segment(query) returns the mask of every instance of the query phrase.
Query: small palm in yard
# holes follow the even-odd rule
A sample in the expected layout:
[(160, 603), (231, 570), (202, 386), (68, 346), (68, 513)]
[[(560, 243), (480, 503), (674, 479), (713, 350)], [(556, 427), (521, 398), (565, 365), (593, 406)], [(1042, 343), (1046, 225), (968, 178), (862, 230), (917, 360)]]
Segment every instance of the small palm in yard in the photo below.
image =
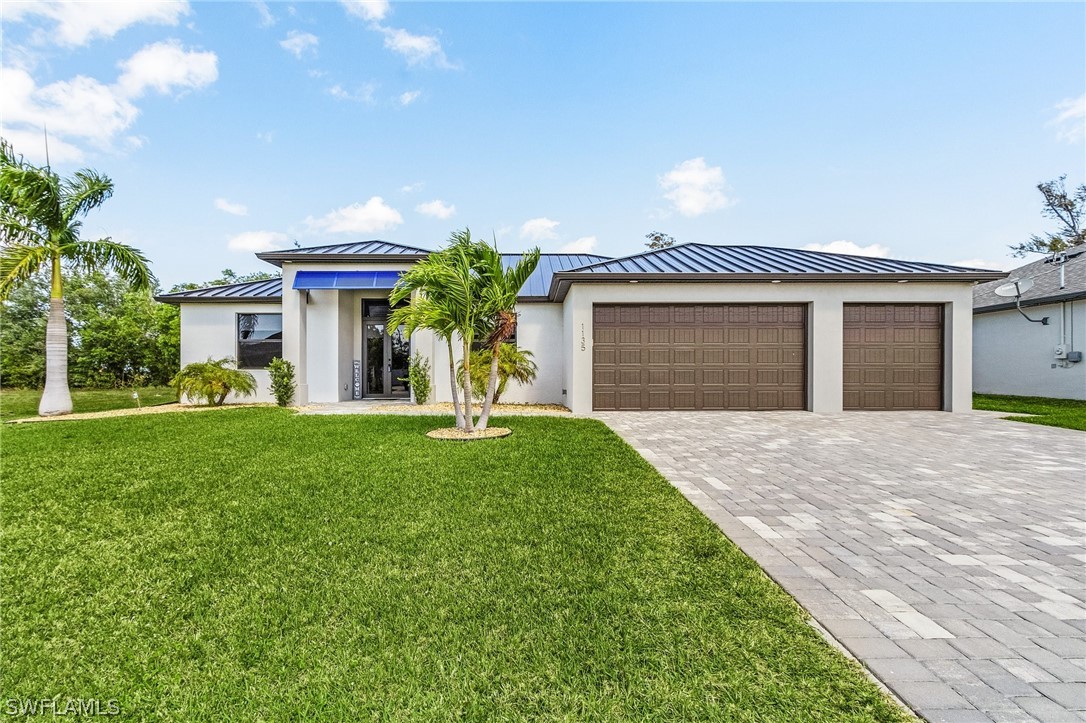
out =
[(192, 400), (203, 400), (210, 406), (221, 406), (232, 392), (242, 396), (249, 396), (255, 393), (257, 388), (256, 381), (252, 374), (238, 369), (234, 366), (234, 360), (230, 358), (210, 359), (206, 362), (189, 363), (171, 380), (171, 384), (177, 388), (179, 398), (187, 397)]
[(38, 415), (47, 416), (71, 413), (72, 404), (68, 381), (68, 337), (63, 298), (63, 270), (65, 266), (84, 271), (110, 268), (137, 291), (149, 291), (155, 283), (146, 258), (139, 250), (107, 238), (91, 241), (80, 239), (84, 216), (113, 196), (113, 182), (92, 169), (82, 169), (69, 178), (62, 178), (47, 167), (37, 167), (16, 155), (10, 143), (0, 138), (0, 226), (2, 230), (2, 249), (0, 253), (0, 300), (5, 300), (14, 288), (28, 281), (47, 268), (51, 279), (50, 305), (46, 335), (46, 380)]
[[(498, 366), (497, 384), (493, 394), (493, 403), (498, 404), (501, 396), (505, 393), (508, 382), (512, 380), (519, 384), (530, 384), (536, 379), (537, 371), (532, 352), (518, 348), (515, 344), (504, 343), (500, 346)], [(473, 390), (478, 390), (475, 397), (482, 399), (486, 394), (493, 357), (493, 350), (486, 348), (472, 353)], [(462, 365), (459, 371), (462, 378), (463, 372)]]

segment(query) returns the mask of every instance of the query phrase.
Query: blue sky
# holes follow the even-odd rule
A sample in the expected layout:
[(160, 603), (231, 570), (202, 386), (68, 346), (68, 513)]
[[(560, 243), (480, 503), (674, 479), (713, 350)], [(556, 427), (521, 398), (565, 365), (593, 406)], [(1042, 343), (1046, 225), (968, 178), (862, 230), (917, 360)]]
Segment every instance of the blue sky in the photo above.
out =
[(1086, 78), (1086, 9), (1082, 4), (394, 3), (5, 3), (3, 10), (2, 133), (30, 158), (42, 159), (41, 124), (49, 124), (53, 165), (63, 172), (90, 165), (115, 179), (116, 196), (87, 220), (86, 234), (111, 236), (144, 249), (163, 285), (214, 278), (222, 267), (242, 271), (266, 268), (252, 250), (378, 238), (432, 248), (465, 224), (510, 252), (538, 244), (545, 251), (578, 250), (618, 256), (643, 250), (644, 233), (659, 229), (683, 241), (840, 249), (903, 258), (1014, 267), (1006, 247), (1045, 229), (1035, 184), (1066, 173), (1074, 185), (1086, 178), (1083, 131)]

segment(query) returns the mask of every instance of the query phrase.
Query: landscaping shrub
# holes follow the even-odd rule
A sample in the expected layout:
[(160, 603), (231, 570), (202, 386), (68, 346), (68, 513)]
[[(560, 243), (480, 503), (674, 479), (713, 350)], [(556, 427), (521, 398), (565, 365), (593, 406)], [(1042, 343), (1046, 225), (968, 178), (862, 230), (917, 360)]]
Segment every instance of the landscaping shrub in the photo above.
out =
[(397, 379), (408, 384), (413, 393), (415, 404), (424, 405), (429, 399), (431, 391), (431, 378), (429, 361), (416, 351), (409, 361), (408, 377)]
[[(498, 384), (493, 397), (493, 402), (498, 403), (510, 379), (520, 384), (531, 384), (537, 376), (537, 366), (534, 361), (532, 352), (518, 348), (515, 344), (502, 343), (499, 353)], [(471, 352), (471, 371), (473, 399), (484, 400), (488, 383), (492, 357), (491, 350), (486, 348)], [(463, 366), (461, 362), (458, 371), (458, 379), (463, 388)]]
[(271, 378), (270, 390), (279, 406), (286, 407), (292, 402), (296, 391), (295, 368), (291, 362), (275, 356), (267, 367)]
[(221, 406), (231, 392), (244, 396), (250, 396), (256, 392), (256, 381), (251, 373), (236, 369), (233, 358), (227, 357), (217, 360), (209, 358), (206, 362), (191, 363), (180, 370), (176, 376), (171, 380), (171, 384), (177, 388), (179, 398), (187, 396), (191, 400), (204, 400), (209, 406)]

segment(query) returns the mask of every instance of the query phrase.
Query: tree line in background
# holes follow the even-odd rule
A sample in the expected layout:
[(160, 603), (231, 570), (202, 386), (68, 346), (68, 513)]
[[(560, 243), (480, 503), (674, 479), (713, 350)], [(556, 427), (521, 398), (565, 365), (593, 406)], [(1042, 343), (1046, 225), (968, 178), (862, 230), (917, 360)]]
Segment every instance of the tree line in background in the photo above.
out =
[[(148, 292), (134, 290), (132, 286), (112, 273), (99, 271), (84, 272), (73, 270), (65, 274), (65, 310), (69, 331), (69, 381), (72, 387), (108, 388), (167, 384), (179, 370), (180, 350), (180, 320), (178, 306), (156, 302)], [(40, 388), (44, 385), (46, 325), (49, 307), (50, 280), (48, 274), (38, 274), (13, 290), (0, 308), (0, 382), (5, 387)], [(171, 291), (272, 278), (278, 275), (262, 272), (240, 275), (227, 268), (218, 278), (204, 283), (177, 284)]]

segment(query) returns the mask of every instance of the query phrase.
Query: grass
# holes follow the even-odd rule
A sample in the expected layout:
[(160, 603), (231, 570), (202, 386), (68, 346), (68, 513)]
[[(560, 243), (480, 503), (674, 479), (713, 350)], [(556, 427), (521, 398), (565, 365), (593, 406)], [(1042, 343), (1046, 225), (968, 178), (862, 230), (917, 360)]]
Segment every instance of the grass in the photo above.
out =
[(974, 394), (973, 404), (975, 409), (1009, 412), (1017, 414), (1005, 418), (1010, 420), (1086, 431), (1086, 401), (1037, 397), (979, 394)]
[[(136, 407), (136, 402), (132, 397), (132, 389), (72, 389), (73, 411), (77, 413), (103, 411)], [(6, 421), (37, 416), (39, 403), (41, 398), (41, 390), (25, 389), (0, 389), (0, 421)], [(139, 389), (140, 404), (147, 406), (176, 402), (177, 398), (176, 390), (171, 387), (145, 387)]]
[(595, 420), (517, 417), (498, 420), (515, 431), (504, 440), (466, 443), (428, 440), (422, 433), (452, 419), (403, 416), (304, 416), (268, 407), (217, 414), (170, 414), (4, 427), (3, 438), (4, 501), (0, 553), (0, 698), (93, 697), (118, 700), (123, 718), (196, 721), (238, 720), (541, 720), (901, 721), (910, 719), (808, 625), (796, 604), (633, 450)]

